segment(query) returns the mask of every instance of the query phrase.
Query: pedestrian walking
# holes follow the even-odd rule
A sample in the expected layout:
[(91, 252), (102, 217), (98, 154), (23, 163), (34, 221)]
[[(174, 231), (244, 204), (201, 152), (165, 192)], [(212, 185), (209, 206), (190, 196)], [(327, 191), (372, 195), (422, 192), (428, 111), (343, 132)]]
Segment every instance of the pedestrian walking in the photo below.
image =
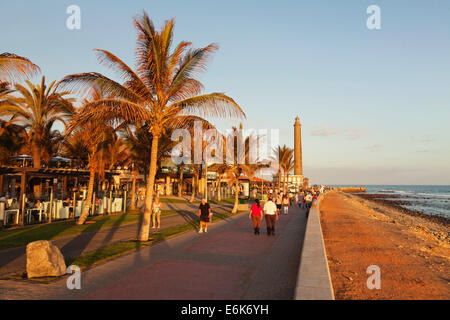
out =
[(267, 234), (268, 236), (273, 235), (275, 235), (275, 224), (277, 219), (278, 221), (278, 210), (276, 205), (273, 201), (272, 197), (270, 197), (268, 202), (264, 205), (264, 214), (266, 222), (267, 230)]
[(296, 206), (299, 206), (299, 196), (297, 192), (294, 197), (294, 201)]
[(309, 208), (311, 207), (312, 202), (313, 198), (311, 194), (309, 194), (311, 193), (307, 194), (305, 198), (306, 198), (306, 207)]
[(287, 197), (286, 194), (282, 200), (282, 204), (283, 212), (286, 216), (288, 213), (288, 212), (290, 204), (290, 199), (289, 201), (288, 195)]
[(199, 233), (207, 232), (208, 224), (210, 222), (211, 214), (211, 209), (209, 203), (206, 202), (206, 199), (202, 199), (199, 208), (199, 214), (200, 224)]
[(282, 196), (281, 194), (277, 194), (276, 197), (276, 206), (278, 211), (281, 212), (282, 206)]
[[(153, 227), (151, 228), (160, 228), (160, 220), (162, 203), (160, 202), (159, 197), (156, 197), (153, 203), (152, 208), (152, 219)], [(155, 221), (156, 219), (157, 224), (156, 226)]]
[(251, 219), (253, 224), (254, 230), (254, 234), (259, 236), (260, 232), (260, 227), (262, 219), (262, 207), (261, 207), (259, 199), (255, 199), (255, 202), (251, 207), (249, 215), (249, 219)]

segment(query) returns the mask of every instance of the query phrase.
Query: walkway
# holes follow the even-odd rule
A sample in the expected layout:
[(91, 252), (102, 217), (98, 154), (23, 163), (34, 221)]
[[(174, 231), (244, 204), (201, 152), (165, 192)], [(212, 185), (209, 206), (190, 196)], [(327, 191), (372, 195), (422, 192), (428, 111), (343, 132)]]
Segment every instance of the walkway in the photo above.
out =
[[(139, 223), (134, 223), (121, 226), (102, 229), (71, 236), (56, 239), (52, 241), (61, 251), (65, 258), (74, 258), (86, 253), (90, 252), (114, 243), (120, 241), (135, 239), (138, 231)], [(168, 216), (161, 217), (161, 230), (194, 221), (197, 219), (198, 204), (182, 203), (163, 203), (162, 210), (174, 210), (180, 213)], [(0, 279), (8, 275), (21, 273), (26, 270), (26, 246), (23, 247), (13, 248), (0, 251)], [(232, 205), (216, 205), (212, 205), (213, 212), (220, 213), (231, 211)]]
[(0, 299), (160, 299), (293, 299), (306, 221), (305, 211), (293, 206), (287, 216), (280, 216), (276, 229), (276, 236), (267, 236), (263, 228), (262, 234), (258, 236), (253, 235), (251, 223), (246, 212), (212, 224), (206, 234), (198, 234), (192, 231), (118, 258), (82, 272), (82, 290), (67, 290), (66, 285), (66, 278), (49, 284), (7, 280), (0, 280)]

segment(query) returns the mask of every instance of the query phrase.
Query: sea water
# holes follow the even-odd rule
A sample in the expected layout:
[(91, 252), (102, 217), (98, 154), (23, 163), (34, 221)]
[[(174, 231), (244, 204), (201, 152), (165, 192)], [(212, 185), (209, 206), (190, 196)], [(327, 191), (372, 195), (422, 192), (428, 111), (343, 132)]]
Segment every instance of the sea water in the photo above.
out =
[[(371, 194), (376, 194), (391, 195), (395, 196), (390, 200), (400, 200), (406, 202), (401, 206), (415, 211), (421, 211), (426, 214), (443, 216), (449, 218), (450, 218), (450, 185), (366, 185), (366, 193)], [(385, 200), (389, 200), (391, 198), (384, 198)]]

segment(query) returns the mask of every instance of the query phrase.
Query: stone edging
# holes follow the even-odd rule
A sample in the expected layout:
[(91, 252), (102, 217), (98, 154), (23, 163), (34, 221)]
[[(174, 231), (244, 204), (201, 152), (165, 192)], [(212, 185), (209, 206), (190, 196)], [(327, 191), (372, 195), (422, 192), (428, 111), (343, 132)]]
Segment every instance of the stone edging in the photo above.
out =
[(321, 226), (320, 221), (320, 217), (319, 204), (324, 195), (320, 195), (315, 204), (311, 207), (308, 218), (306, 228), (296, 286), (295, 293), (295, 300), (334, 300), (334, 294), (328, 264)]

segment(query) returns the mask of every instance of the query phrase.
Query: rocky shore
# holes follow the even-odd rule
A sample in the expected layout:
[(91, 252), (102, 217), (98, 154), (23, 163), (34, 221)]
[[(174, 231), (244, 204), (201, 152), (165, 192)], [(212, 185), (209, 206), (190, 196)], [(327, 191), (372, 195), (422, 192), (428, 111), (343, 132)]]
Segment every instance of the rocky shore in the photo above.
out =
[[(368, 201), (369, 202), (359, 201), (363, 205), (368, 206), (377, 211), (396, 218), (398, 221), (417, 227), (424, 227), (432, 235), (436, 237), (440, 240), (445, 240), (450, 241), (450, 219), (445, 217), (426, 214), (422, 211), (415, 211), (404, 207), (404, 205), (408, 205), (409, 201), (401, 200), (402, 196), (390, 195), (357, 193), (353, 195)], [(415, 219), (411, 219), (407, 217), (402, 217), (402, 214), (417, 218)]]
[(373, 201), (377, 203), (391, 207), (398, 210), (403, 213), (413, 216), (418, 216), (431, 221), (442, 224), (446, 226), (450, 226), (450, 218), (435, 215), (431, 215), (421, 211), (410, 210), (410, 209), (404, 207), (411, 203), (408, 201), (404, 200), (404, 196), (397, 195), (393, 195), (362, 193), (355, 194), (355, 195), (364, 199)]

